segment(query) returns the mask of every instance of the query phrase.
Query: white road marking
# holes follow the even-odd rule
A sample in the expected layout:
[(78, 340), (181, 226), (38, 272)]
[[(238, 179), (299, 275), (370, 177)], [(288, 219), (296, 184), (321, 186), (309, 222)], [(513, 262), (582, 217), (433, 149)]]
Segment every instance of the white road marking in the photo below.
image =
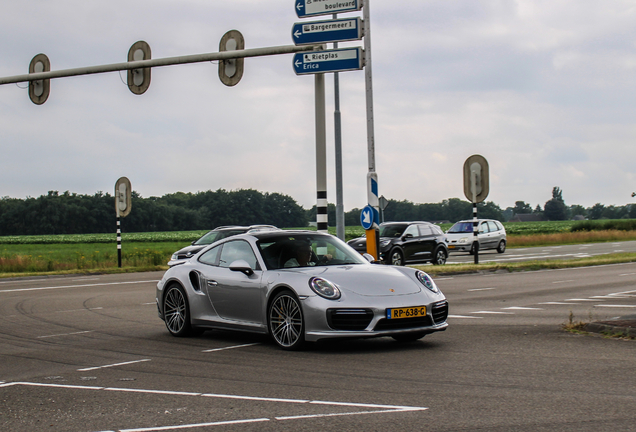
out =
[(81, 288), (102, 286), (125, 285), (129, 284), (154, 283), (158, 282), (158, 280), (147, 280), (143, 281), (116, 282), (107, 283), (89, 284), (76, 285), (54, 286), (43, 287), (29, 288), (16, 289), (4, 290), (0, 290), (0, 293), (21, 292), (27, 291), (48, 290), (60, 289), (77, 288)]
[(567, 299), (564, 301), (575, 301), (592, 302), (597, 300), (589, 298), (586, 299), (578, 298), (575, 298), (571, 299)]
[(627, 276), (636, 275), (636, 273), (628, 273), (624, 274), (619, 274), (619, 277)]
[(474, 312), (471, 313), (475, 314), (503, 314), (514, 315), (514, 313), (512, 312), (491, 311), (490, 311), (478, 311)]
[(496, 288), (480, 288), (476, 289), (470, 289), (467, 291), (471, 292), (476, 291), (480, 291), (493, 290)]
[(501, 309), (505, 310), (544, 310), (543, 308), (527, 307), (508, 307), (504, 308)]
[(262, 418), (258, 419), (250, 419), (240, 420), (222, 421), (216, 422), (185, 425), (168, 426), (160, 427), (141, 428), (129, 429), (122, 429), (118, 432), (145, 432), (160, 431), (171, 430), (188, 429), (193, 428), (214, 426), (236, 424), (240, 424), (261, 422), (270, 421), (270, 419), (266, 418)]
[(556, 302), (543, 302), (537, 304), (544, 305), (578, 305), (578, 303), (574, 303)]
[(598, 304), (600, 305), (595, 305), (595, 307), (600, 307), (617, 308), (636, 308), (636, 305), (614, 305), (602, 304)]
[(150, 302), (148, 303), (144, 303), (141, 305), (156, 305), (156, 302)]
[(563, 283), (574, 282), (574, 280), (561, 280), (559, 281), (553, 281), (552, 284), (558, 284)]
[(81, 372), (107, 368), (114, 367), (131, 364), (149, 361), (152, 359), (143, 359), (141, 360), (140, 360), (125, 362), (107, 365), (80, 369), (76, 370), (78, 371), (83, 371)]
[[(0, 383), (0, 388), (18, 385), (55, 388), (113, 391), (142, 393), (147, 394), (160, 394), (181, 396), (210, 397), (233, 399), (303, 404), (365, 408), (374, 409), (369, 411), (360, 411), (288, 416), (281, 416), (272, 418), (243, 419), (215, 422), (167, 426), (157, 426), (145, 428), (122, 429), (118, 432), (143, 432), (188, 429), (221, 425), (261, 422), (276, 420), (282, 421), (287, 420), (323, 417), (363, 415), (421, 411), (429, 410), (427, 407), (404, 406), (328, 401), (271, 398), (235, 395), (207, 394), (172, 391), (102, 387), (22, 382)], [(115, 432), (113, 431), (102, 431), (106, 432)]]
[(56, 313), (60, 313), (77, 312), (84, 311), (99, 310), (103, 309), (103, 307), (97, 307), (93, 308), (87, 308), (81, 309), (69, 310), (55, 311)]
[(250, 346), (257, 345), (259, 345), (259, 343), (249, 343), (251, 344), (247, 344), (232, 346), (219, 348), (213, 349), (203, 350), (202, 352), (206, 353), (232, 349)]
[(203, 394), (199, 393), (187, 392), (173, 391), (151, 390), (140, 389), (122, 388), (109, 387), (100, 389), (107, 391), (126, 392), (140, 393), (155, 394), (174, 395), (183, 396), (200, 396)]
[(93, 331), (78, 331), (80, 332), (75, 332), (63, 334), (57, 334), (51, 335), (39, 336), (36, 338), (45, 338), (56, 337), (81, 334), (91, 333)]
[(353, 412), (339, 413), (321, 414), (305, 415), (295, 416), (279, 417), (275, 417), (276, 420), (292, 420), (296, 419), (319, 418), (324, 417), (343, 416), (360, 415), (375, 414), (396, 412), (400, 412), (419, 411), (426, 410), (429, 408), (419, 408), (415, 409), (406, 409), (384, 410), (373, 411)]
[(448, 315), (448, 318), (452, 318), (469, 319), (483, 319), (483, 317), (468, 316), (458, 315)]

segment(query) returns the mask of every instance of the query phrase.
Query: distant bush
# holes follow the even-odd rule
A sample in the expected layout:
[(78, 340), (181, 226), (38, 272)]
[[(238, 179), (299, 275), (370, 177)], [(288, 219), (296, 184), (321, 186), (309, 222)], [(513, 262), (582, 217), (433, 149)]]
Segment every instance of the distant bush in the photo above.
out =
[(574, 224), (571, 229), (572, 232), (583, 231), (606, 231), (610, 230), (627, 231), (632, 231), (636, 230), (636, 219), (618, 219), (616, 220), (609, 220), (581, 221)]

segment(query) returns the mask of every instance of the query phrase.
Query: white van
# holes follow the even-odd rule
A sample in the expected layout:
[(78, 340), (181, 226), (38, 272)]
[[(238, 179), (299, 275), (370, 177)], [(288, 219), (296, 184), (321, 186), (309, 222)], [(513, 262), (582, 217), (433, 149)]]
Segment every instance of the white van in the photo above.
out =
[(446, 232), (446, 241), (449, 252), (458, 251), (468, 252), (473, 255), (478, 246), (480, 250), (491, 249), (496, 249), (498, 253), (504, 253), (506, 248), (506, 231), (502, 224), (497, 220), (483, 219), (478, 219), (479, 228), (478, 237), (478, 244), (474, 241), (473, 226), (473, 220), (463, 220), (456, 223)]

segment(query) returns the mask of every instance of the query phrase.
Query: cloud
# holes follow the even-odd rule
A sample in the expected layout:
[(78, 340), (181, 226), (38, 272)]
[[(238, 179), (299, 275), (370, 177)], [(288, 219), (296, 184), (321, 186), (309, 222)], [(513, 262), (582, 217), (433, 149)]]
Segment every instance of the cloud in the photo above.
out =
[[(636, 8), (631, 1), (569, 0), (403, 0), (399, 3), (371, 1), (376, 164), (381, 196), (418, 202), (437, 202), (450, 197), (463, 197), (461, 170), (465, 158), (478, 152), (489, 160), (491, 171), (490, 199), (505, 208), (518, 200), (543, 205), (551, 196), (552, 186), (562, 187), (566, 203), (590, 206), (597, 202), (621, 205), (632, 201), (635, 127)], [(153, 69), (150, 90), (138, 97), (126, 89), (124, 72), (53, 80), (49, 99), (42, 107), (31, 104), (25, 90), (13, 85), (0, 86), (0, 137), (3, 153), (0, 163), (0, 196), (37, 196), (51, 190), (85, 193), (111, 191), (117, 178), (126, 174), (142, 197), (174, 192), (245, 188), (289, 194), (307, 208), (315, 204), (314, 77), (293, 74), (291, 55), (247, 59), (244, 77), (236, 87), (228, 88), (219, 83), (215, 62)], [(129, 47), (139, 39), (149, 42), (154, 59), (217, 51), (220, 38), (230, 28), (242, 31), (248, 48), (291, 44), (291, 26), (298, 20), (289, 1), (235, 0), (230, 2), (145, 0), (98, 2), (26, 0), (7, 4), (0, 19), (0, 77), (25, 73), (32, 57), (41, 51), (49, 56), (54, 70), (125, 61)], [(341, 73), (345, 209), (365, 206), (368, 163), (364, 72)], [(327, 75), (328, 198), (335, 203), (333, 109), (333, 76)], [(346, 42), (341, 46), (360, 46), (363, 42)]]

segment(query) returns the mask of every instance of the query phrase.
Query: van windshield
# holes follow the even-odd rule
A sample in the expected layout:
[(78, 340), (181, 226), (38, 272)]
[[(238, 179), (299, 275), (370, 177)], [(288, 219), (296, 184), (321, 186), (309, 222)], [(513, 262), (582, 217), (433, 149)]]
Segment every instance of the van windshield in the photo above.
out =
[(472, 233), (473, 231), (473, 223), (471, 222), (459, 222), (455, 224), (448, 230), (448, 233)]

